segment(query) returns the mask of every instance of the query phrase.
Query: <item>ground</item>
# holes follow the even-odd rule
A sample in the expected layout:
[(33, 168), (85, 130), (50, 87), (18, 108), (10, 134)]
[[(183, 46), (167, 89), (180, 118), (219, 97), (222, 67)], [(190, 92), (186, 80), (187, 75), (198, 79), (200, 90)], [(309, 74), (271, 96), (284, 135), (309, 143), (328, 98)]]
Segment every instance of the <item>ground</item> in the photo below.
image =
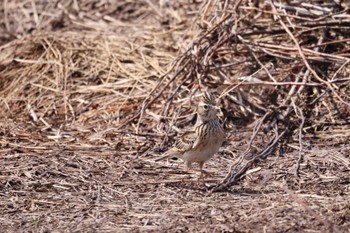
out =
[[(349, 150), (342, 147), (310, 150), (305, 156), (300, 168), (300, 178), (294, 175), (297, 153), (289, 153), (283, 156), (272, 156), (256, 165), (250, 174), (227, 191), (211, 193), (208, 187), (222, 180), (230, 167), (237, 159), (238, 154), (232, 155), (224, 152), (230, 148), (229, 142), (205, 167), (213, 176), (206, 178), (206, 185), (197, 182), (198, 172), (184, 173), (181, 161), (152, 162), (159, 154), (150, 149), (143, 153), (118, 151), (114, 143), (102, 145), (87, 143), (71, 134), (69, 139), (53, 141), (41, 138), (38, 133), (24, 129), (17, 131), (18, 126), (2, 126), (1, 186), (2, 230), (8, 232), (29, 231), (52, 232), (97, 232), (160, 231), (250, 232), (346, 232), (350, 226), (350, 207)], [(233, 142), (237, 147), (239, 143)]]

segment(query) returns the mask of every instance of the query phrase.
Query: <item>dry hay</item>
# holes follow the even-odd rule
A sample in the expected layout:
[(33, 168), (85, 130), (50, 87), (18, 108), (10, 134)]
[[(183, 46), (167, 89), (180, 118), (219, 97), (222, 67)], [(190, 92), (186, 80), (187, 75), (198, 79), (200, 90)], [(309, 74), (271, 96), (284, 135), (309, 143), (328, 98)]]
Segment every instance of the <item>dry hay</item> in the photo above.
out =
[[(1, 5), (0, 52), (1, 156), (0, 209), (2, 213), (0, 226), (3, 231), (79, 232), (152, 231), (209, 231), (254, 232), (258, 231), (279, 232), (343, 232), (350, 228), (349, 127), (350, 110), (349, 11), (346, 4), (338, 1), (314, 1), (310, 3), (289, 2), (211, 1), (204, 2), (172, 1), (119, 1), (115, 3), (104, 1), (29, 1), (7, 0)], [(207, 163), (206, 168), (215, 175), (207, 180), (207, 188), (196, 184), (197, 173), (183, 173), (181, 163), (154, 163), (154, 159), (169, 146), (177, 131), (190, 126), (195, 120), (194, 112), (198, 94), (208, 87), (220, 96), (228, 137), (218, 156)]]

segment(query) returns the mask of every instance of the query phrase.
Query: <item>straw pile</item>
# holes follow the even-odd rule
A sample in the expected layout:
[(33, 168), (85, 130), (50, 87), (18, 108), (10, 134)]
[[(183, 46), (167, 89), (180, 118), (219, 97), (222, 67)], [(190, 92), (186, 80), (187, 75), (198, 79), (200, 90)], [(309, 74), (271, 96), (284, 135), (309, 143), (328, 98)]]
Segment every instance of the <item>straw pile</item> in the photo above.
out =
[[(152, 231), (211, 231), (254, 232), (263, 230), (268, 232), (301, 231), (343, 232), (350, 227), (350, 176), (349, 124), (350, 116), (350, 57), (350, 11), (346, 3), (341, 1), (228, 1), (133, 1), (127, 0), (115, 1), (31, 1), (7, 0), (1, 5), (0, 44), (0, 126), (1, 158), (0, 209), (2, 213), (0, 227), (6, 231), (79, 232)], [(207, 179), (207, 187), (195, 184), (197, 173), (183, 173), (181, 162), (157, 163), (152, 161), (170, 146), (177, 132), (195, 123), (195, 108), (200, 92), (207, 89), (216, 93), (221, 103), (228, 137), (217, 157), (208, 162), (206, 169), (214, 175)]]

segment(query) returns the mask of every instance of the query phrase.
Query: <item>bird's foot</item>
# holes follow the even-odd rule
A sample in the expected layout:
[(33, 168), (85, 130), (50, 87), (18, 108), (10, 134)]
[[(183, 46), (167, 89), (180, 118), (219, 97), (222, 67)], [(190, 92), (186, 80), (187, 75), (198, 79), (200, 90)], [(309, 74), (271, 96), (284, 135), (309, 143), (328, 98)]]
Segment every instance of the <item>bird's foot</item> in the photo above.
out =
[(197, 180), (198, 185), (206, 186), (205, 181), (204, 177), (205, 178), (208, 177), (212, 177), (212, 173), (208, 172), (204, 170), (200, 170), (200, 175)]
[(207, 171), (203, 170), (196, 170), (200, 172), (200, 177), (199, 178), (209, 177), (213, 177), (213, 174)]

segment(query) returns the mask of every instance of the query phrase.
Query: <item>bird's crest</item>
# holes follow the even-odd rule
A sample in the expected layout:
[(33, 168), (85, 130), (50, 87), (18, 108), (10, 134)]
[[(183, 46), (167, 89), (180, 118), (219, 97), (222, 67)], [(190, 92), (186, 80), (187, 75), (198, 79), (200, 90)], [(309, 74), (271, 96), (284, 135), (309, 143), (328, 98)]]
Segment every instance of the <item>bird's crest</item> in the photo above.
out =
[(215, 96), (211, 93), (207, 91), (205, 91), (202, 96), (202, 99), (203, 103), (215, 106), (216, 104), (216, 100)]

